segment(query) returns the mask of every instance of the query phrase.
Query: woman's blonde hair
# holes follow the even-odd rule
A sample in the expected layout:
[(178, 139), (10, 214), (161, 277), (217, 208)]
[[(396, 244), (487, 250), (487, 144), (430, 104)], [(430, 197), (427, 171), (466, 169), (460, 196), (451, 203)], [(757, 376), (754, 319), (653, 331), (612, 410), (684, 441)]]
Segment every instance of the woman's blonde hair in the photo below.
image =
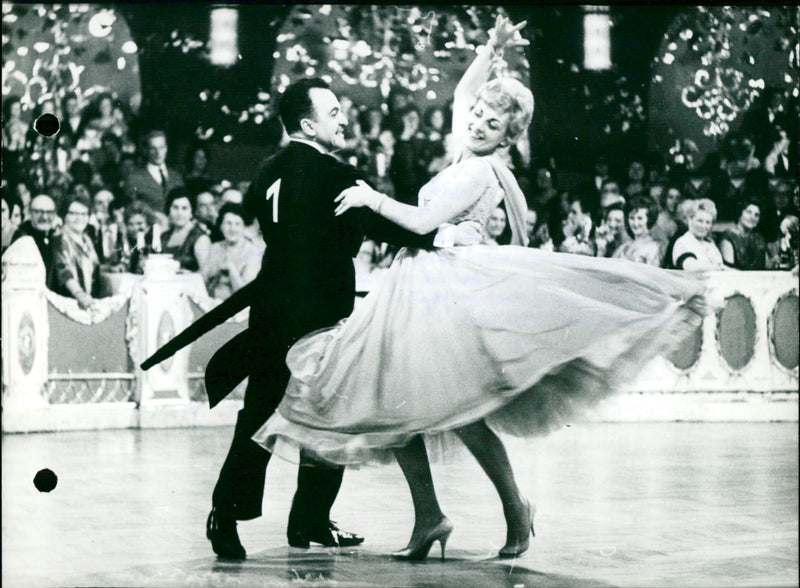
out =
[(492, 80), (483, 85), (477, 92), (476, 101), (481, 100), (493, 108), (510, 114), (507, 130), (507, 137), (512, 140), (516, 140), (530, 124), (534, 110), (534, 99), (531, 91), (516, 79), (507, 77)]
[(707, 213), (712, 216), (712, 222), (716, 221), (717, 215), (717, 210), (714, 202), (706, 197), (702, 199), (698, 199), (693, 201), (694, 206), (689, 218), (694, 217), (697, 212), (702, 211)]

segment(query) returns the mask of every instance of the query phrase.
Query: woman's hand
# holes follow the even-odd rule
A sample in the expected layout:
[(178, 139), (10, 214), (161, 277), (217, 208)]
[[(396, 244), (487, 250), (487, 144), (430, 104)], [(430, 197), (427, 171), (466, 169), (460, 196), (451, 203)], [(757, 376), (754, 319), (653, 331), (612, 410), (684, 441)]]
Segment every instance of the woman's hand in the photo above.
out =
[(335, 215), (339, 216), (351, 208), (362, 207), (368, 207), (377, 212), (380, 204), (387, 196), (374, 190), (361, 180), (358, 180), (356, 186), (346, 189), (335, 198), (334, 202), (339, 203), (335, 211)]
[(496, 51), (501, 52), (506, 46), (525, 46), (529, 45), (529, 41), (523, 38), (519, 31), (526, 26), (527, 21), (524, 21), (514, 26), (508, 18), (498, 14), (495, 25), (488, 33), (490, 40)]
[(76, 298), (79, 308), (92, 311), (96, 308), (95, 300), (91, 296), (85, 292), (79, 292)]

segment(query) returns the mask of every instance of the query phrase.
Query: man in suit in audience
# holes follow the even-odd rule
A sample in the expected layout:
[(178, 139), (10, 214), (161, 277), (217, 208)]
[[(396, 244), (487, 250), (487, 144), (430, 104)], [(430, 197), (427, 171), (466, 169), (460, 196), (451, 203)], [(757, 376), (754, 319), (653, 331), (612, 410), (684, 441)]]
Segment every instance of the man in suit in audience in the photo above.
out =
[(21, 223), (12, 237), (12, 243), (23, 236), (31, 236), (34, 240), (41, 255), (48, 279), (54, 266), (52, 241), (59, 231), (55, 202), (49, 195), (41, 194), (33, 198), (30, 203), (30, 219)]
[(184, 186), (183, 178), (178, 171), (166, 165), (166, 160), (168, 149), (166, 135), (162, 130), (153, 130), (146, 135), (144, 141), (144, 149), (147, 161), (144, 167), (134, 169), (124, 182), (124, 188), (126, 201), (141, 200), (150, 206), (154, 211), (163, 212), (167, 194), (174, 188)]
[[(286, 352), (304, 334), (333, 325), (352, 312), (355, 298), (355, 274), (353, 262), (365, 234), (379, 241), (428, 248), (447, 240), (444, 233), (421, 236), (401, 229), (366, 208), (351, 209), (341, 216), (335, 216), (335, 196), (361, 178), (355, 168), (336, 159), (330, 152), (344, 147), (347, 120), (335, 95), (321, 79), (304, 79), (290, 85), (280, 98), (279, 112), (291, 142), (265, 162), (244, 198), (245, 209), (258, 219), (267, 246), (259, 276), (235, 300), (248, 296), (251, 307), (249, 329), (224, 345), (210, 361), (206, 371), (206, 384), (212, 406), (245, 377), (249, 377), (243, 408), (239, 413), (232, 443), (213, 493), (213, 507), (207, 522), (207, 534), (217, 555), (240, 560), (247, 556), (238, 536), (236, 520), (249, 520), (261, 515), (266, 470), (271, 454), (250, 439), (280, 404), (290, 376), (286, 363)], [(304, 548), (315, 542), (324, 546), (353, 546), (361, 543), (364, 538), (338, 530), (328, 517), (342, 480), (343, 468), (323, 464), (302, 453), (298, 484), (288, 521), (287, 535), (290, 546)], [(477, 243), (480, 237), (476, 229), (456, 227), (449, 237), (461, 244)]]

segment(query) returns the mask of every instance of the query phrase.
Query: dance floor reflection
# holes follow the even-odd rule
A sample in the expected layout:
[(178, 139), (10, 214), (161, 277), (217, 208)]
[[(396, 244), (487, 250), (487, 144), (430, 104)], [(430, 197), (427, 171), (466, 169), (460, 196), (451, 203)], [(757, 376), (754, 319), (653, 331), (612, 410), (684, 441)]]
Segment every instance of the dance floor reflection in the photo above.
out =
[[(350, 550), (288, 548), (284, 533), (297, 467), (277, 459), (269, 468), (263, 518), (239, 525), (242, 542), (248, 550), (248, 560), (239, 564), (216, 560), (203, 533), (215, 478), (231, 437), (231, 428), (223, 428), (4, 435), (2, 445), (2, 582), (9, 587), (66, 586), (456, 586), (460, 587), (619, 586), (797, 586), (798, 570), (798, 424), (676, 423), (672, 424), (585, 424), (566, 428), (546, 438), (531, 441), (507, 440), (520, 486), (537, 505), (536, 536), (529, 551), (516, 561), (496, 559), (506, 535), (498, 497), (476, 463), (466, 452), (447, 464), (434, 464), (434, 477), (442, 507), (455, 525), (444, 563), (438, 559), (438, 544), (424, 563), (395, 562), (386, 554), (405, 545), (413, 522), (410, 495), (397, 465), (349, 469), (333, 513), (341, 527), (365, 534), (365, 545)], [(46, 466), (58, 474), (58, 485), (51, 493), (41, 493), (32, 485), (35, 473)]]

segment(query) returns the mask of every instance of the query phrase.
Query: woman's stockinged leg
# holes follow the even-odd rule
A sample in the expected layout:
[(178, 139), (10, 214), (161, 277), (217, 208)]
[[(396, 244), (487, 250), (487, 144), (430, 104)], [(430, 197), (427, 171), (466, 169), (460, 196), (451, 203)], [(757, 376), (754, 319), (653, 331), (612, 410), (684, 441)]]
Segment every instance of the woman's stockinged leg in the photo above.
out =
[(529, 535), (531, 525), (528, 505), (520, 492), (515, 480), (511, 464), (504, 446), (499, 437), (482, 420), (460, 428), (455, 431), (495, 486), (501, 500), (508, 529), (508, 543), (518, 542)]
[(415, 436), (405, 447), (392, 449), (408, 483), (414, 507), (415, 517), (415, 525), (409, 545), (417, 543), (426, 534), (428, 530), (440, 523), (444, 517), (437, 499), (434, 487), (424, 440), (421, 436)]

